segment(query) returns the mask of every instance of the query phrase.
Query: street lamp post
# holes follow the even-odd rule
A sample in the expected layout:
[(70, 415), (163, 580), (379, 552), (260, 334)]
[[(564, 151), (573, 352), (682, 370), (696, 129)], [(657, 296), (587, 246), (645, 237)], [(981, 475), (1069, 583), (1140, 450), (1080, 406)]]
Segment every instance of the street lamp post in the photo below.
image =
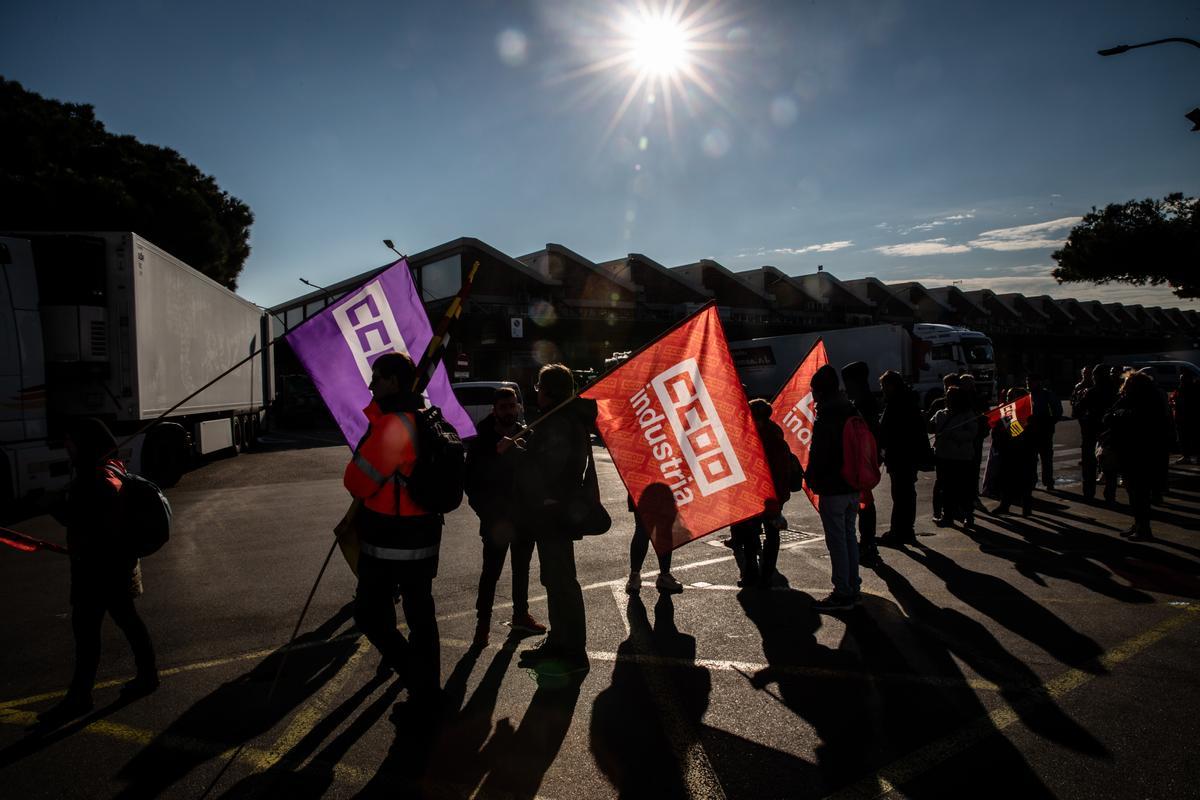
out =
[[(1102, 49), (1096, 52), (1102, 56), (1110, 56), (1122, 54), (1130, 50), (1145, 47), (1174, 42), (1188, 44), (1200, 49), (1200, 41), (1183, 37), (1169, 37), (1162, 39), (1131, 45), (1122, 44), (1111, 48)], [(1200, 106), (1185, 114), (1185, 118), (1194, 124), (1190, 131), (1200, 131)]]

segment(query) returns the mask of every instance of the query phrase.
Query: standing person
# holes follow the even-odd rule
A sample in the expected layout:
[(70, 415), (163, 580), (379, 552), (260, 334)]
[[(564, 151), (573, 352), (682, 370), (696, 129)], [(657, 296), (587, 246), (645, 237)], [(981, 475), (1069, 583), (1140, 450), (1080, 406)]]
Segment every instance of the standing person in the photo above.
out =
[(1200, 463), (1200, 388), (1193, 373), (1184, 370), (1180, 376), (1179, 387), (1170, 394), (1171, 406), (1181, 450), (1181, 457), (1178, 463), (1184, 464), (1193, 463)]
[(890, 479), (892, 507), (890, 530), (877, 540), (880, 545), (895, 547), (916, 543), (915, 529), (916, 509), (916, 482), (920, 464), (929, 448), (923, 417), (918, 406), (916, 394), (906, 385), (902, 376), (894, 370), (888, 370), (880, 376), (879, 381), (884, 397), (884, 405), (879, 424), (879, 443), (880, 451)]
[(1081, 369), (1079, 382), (1074, 385), (1070, 399), (1072, 406), (1072, 417), (1077, 418), (1075, 411), (1075, 406), (1080, 404), (1086, 392), (1094, 386), (1093, 378), (1094, 368), (1090, 366), (1086, 366)]
[(1150, 520), (1152, 497), (1155, 488), (1157, 461), (1160, 448), (1158, 443), (1168, 440), (1170, 423), (1164, 412), (1158, 392), (1150, 375), (1136, 372), (1127, 376), (1116, 402), (1105, 418), (1105, 423), (1115, 447), (1128, 494), (1134, 523), (1122, 536), (1138, 540), (1152, 539)]
[[(1008, 513), (1013, 503), (1020, 504), (1024, 518), (1032, 514), (1032, 492), (1036, 476), (1036, 453), (1026, 430), (1011, 425), (1013, 421), (1002, 418), (991, 428), (992, 444), (998, 455), (999, 488), (1001, 501), (994, 511), (997, 516)], [(1008, 390), (1006, 402), (1013, 403), (1026, 394), (1026, 390), (1015, 387)]]
[[(641, 570), (650, 546), (650, 533), (637, 511), (630, 496), (627, 501), (629, 510), (634, 513), (635, 524), (633, 536), (630, 543), (630, 572), (626, 587), (626, 593), (631, 595), (639, 593), (642, 585)], [(655, 585), (659, 592), (670, 594), (683, 592), (683, 585), (670, 573), (672, 554), (669, 549), (665, 554), (656, 554), (659, 570)]]
[(521, 407), (514, 388), (503, 386), (495, 389), (492, 412), (477, 425), (477, 434), (468, 445), (465, 490), (469, 504), (479, 517), (482, 546), (482, 568), (478, 584), (477, 625), (473, 640), (475, 646), (482, 647), (488, 644), (496, 586), (503, 569), (505, 559), (511, 548), (512, 594), (513, 604), (511, 622), (512, 630), (533, 634), (545, 633), (546, 627), (533, 618), (528, 609), (528, 589), (529, 571), (534, 544), (524, 527), (516, 505), (514, 475), (516, 454), (507, 450), (503, 454), (498, 451), (502, 439), (516, 439), (525, 427), (520, 423)]
[(946, 407), (936, 412), (931, 422), (935, 435), (934, 448), (937, 460), (937, 476), (943, 487), (943, 514), (937, 524), (941, 527), (951, 526), (955, 520), (961, 520), (966, 528), (974, 525), (973, 508), (978, 471), (973, 476), (975, 442), (978, 425), (977, 414), (970, 404), (970, 398), (961, 387), (952, 387), (946, 393)]
[[(782, 514), (782, 507), (790, 497), (790, 452), (782, 430), (771, 418), (772, 407), (768, 401), (757, 397), (749, 402), (750, 412), (763, 446), (776, 495), (776, 502), (769, 503), (764, 513), (731, 526), (731, 540), (741, 571), (739, 586), (770, 588), (775, 580), (781, 530), (787, 526)], [(760, 542), (759, 534), (764, 536), (764, 542)]]
[(1089, 370), (1087, 386), (1078, 385), (1072, 397), (1072, 416), (1079, 421), (1081, 440), (1082, 495), (1088, 499), (1095, 499), (1098, 465), (1096, 449), (1104, 415), (1116, 399), (1112, 392), (1108, 365), (1099, 364)]
[(972, 463), (973, 467), (972, 477), (970, 481), (971, 503), (976, 510), (985, 511), (979, 496), (979, 488), (980, 474), (983, 461), (983, 445), (988, 436), (987, 413), (989, 409), (989, 403), (977, 390), (974, 376), (969, 373), (963, 373), (960, 377), (959, 388), (963, 390), (967, 398), (967, 404), (975, 414), (977, 423)]
[(1053, 448), (1055, 427), (1063, 416), (1062, 404), (1058, 397), (1039, 375), (1028, 375), (1027, 380), (1027, 387), (1032, 403), (1032, 414), (1029, 419), (1028, 430), (1032, 444), (1041, 463), (1041, 476), (1044, 487), (1047, 491), (1054, 491), (1053, 470)]
[(132, 698), (151, 693), (160, 685), (154, 650), (147, 628), (134, 607), (134, 599), (143, 593), (139, 560), (129, 552), (122, 539), (119, 515), (119, 494), (124, 466), (114, 455), (118, 445), (104, 423), (94, 417), (72, 420), (65, 439), (72, 470), (64, 507), (55, 514), (66, 525), (71, 574), (70, 589), (71, 621), (75, 647), (75, 663), (71, 683), (63, 700), (38, 716), (40, 724), (55, 727), (89, 712), (93, 706), (92, 693), (101, 652), (101, 631), (104, 615), (109, 614), (128, 640), (134, 656), (137, 676), (122, 688), (123, 697)]
[[(928, 405), (926, 420), (927, 420), (926, 429), (929, 434), (934, 433), (932, 420), (934, 415), (946, 406), (946, 396), (950, 388), (957, 387), (959, 383), (959, 375), (952, 373), (943, 376), (942, 381), (943, 386), (941, 395)], [(935, 522), (939, 521), (943, 515), (944, 505), (944, 487), (939, 475), (935, 472), (934, 482), (932, 490), (932, 517)]]
[[(528, 514), (539, 557), (541, 582), (547, 592), (550, 632), (538, 647), (525, 650), (520, 655), (520, 665), (567, 673), (583, 672), (589, 668), (586, 650), (586, 620), (582, 592), (576, 574), (574, 542), (583, 536), (571, 528), (565, 516), (565, 504), (580, 493), (591, 452), (589, 430), (594, 424), (594, 417), (585, 421), (582, 402), (576, 400), (555, 413), (544, 416), (526, 435), (528, 443), (521, 454), (517, 477), (518, 500)], [(546, 413), (574, 396), (573, 375), (564, 364), (549, 364), (540, 369), (535, 388), (538, 408)]]
[[(437, 573), (443, 515), (426, 511), (413, 499), (401, 476), (410, 475), (418, 460), (417, 415), (424, 398), (411, 390), (417, 370), (408, 354), (386, 353), (373, 362), (370, 388), (373, 400), (363, 411), (370, 423), (345, 470), (343, 483), (352, 496), (364, 502), (355, 522), (361, 541), (354, 615), (356, 624), (408, 688), (410, 700), (418, 705), (435, 704), (440, 693), (440, 644), (431, 584)], [(399, 593), (410, 634), (408, 640), (397, 630), (394, 597)]]
[(838, 373), (831, 365), (825, 364), (816, 371), (811, 380), (811, 388), (816, 410), (805, 482), (819, 497), (818, 506), (831, 563), (833, 592), (812, 605), (817, 611), (831, 611), (851, 608), (858, 601), (861, 582), (859, 575), (858, 552), (855, 528), (859, 495), (841, 475), (844, 460), (843, 433), (847, 420), (856, 413), (839, 389)]
[[(1097, 470), (1096, 483), (1102, 478), (1104, 483), (1103, 496), (1106, 503), (1114, 503), (1119, 476), (1119, 466), (1107, 439), (1104, 417), (1116, 401), (1118, 389), (1116, 371), (1109, 365), (1097, 365), (1093, 370), (1093, 387), (1084, 395), (1084, 416), (1092, 443), (1093, 462), (1089, 465), (1085, 440), (1084, 465), (1084, 484), (1085, 494), (1088, 487), (1087, 481), (1089, 470)], [(1081, 432), (1085, 425), (1081, 422)]]
[[(878, 450), (880, 437), (879, 418), (879, 405), (868, 384), (868, 367), (865, 362), (856, 361), (843, 366), (841, 374), (847, 397), (858, 413), (866, 422), (874, 438)], [(876, 540), (877, 524), (877, 513), (873, 495), (870, 491), (862, 492), (859, 508), (858, 520), (860, 564), (869, 567), (877, 567), (881, 562)]]

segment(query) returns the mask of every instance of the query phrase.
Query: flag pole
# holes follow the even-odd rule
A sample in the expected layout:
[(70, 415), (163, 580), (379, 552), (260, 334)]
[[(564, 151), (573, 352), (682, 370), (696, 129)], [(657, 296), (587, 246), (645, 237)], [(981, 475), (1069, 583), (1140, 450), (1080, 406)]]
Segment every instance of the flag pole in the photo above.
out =
[(684, 325), (703, 312), (716, 305), (716, 299), (707, 302), (695, 311), (657, 335), (649, 341), (633, 351), (625, 361), (612, 367), (596, 377), (579, 389), (570, 397), (556, 405), (525, 427), (525, 432), (532, 430), (543, 420), (564, 408), (579, 397), (582, 393), (604, 379), (665, 337)]
[[(439, 352), (449, 340), (449, 327), (461, 314), (463, 305), (472, 288), (474, 278), (480, 266), (480, 262), (475, 260), (463, 285), (444, 313), (420, 360), (412, 388), (414, 395), (422, 392), (430, 380), (440, 358)], [(271, 701), (288, 656), (317, 589), (322, 579), (332, 555), (339, 542), (339, 538), (336, 534), (297, 621), (275, 675), (267, 697), (267, 703)]]

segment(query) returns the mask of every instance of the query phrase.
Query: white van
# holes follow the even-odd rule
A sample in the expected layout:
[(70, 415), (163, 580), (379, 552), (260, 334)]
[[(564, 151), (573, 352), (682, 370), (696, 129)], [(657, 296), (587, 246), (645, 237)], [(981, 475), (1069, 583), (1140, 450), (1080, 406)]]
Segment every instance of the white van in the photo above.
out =
[(504, 386), (510, 388), (516, 392), (518, 403), (523, 403), (522, 394), (517, 383), (509, 381), (471, 381), (452, 384), (451, 388), (459, 402), (470, 417), (473, 423), (477, 425), (493, 411), (495, 390)]

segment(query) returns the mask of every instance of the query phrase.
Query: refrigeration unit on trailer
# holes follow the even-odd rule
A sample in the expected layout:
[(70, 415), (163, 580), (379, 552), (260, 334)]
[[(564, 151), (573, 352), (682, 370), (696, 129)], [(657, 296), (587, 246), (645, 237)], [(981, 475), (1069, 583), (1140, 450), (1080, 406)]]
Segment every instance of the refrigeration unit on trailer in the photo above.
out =
[(71, 417), (92, 416), (105, 420), (120, 441), (170, 409), (165, 421), (130, 442), (122, 456), (136, 469), (168, 485), (178, 478), (190, 455), (245, 446), (255, 439), (272, 386), (267, 350), (176, 409), (171, 406), (262, 347), (266, 330), (263, 311), (134, 233), (20, 233), (0, 237), (0, 413), (1, 489), (14, 498), (65, 484), (69, 469), (63, 443), (64, 426)]

